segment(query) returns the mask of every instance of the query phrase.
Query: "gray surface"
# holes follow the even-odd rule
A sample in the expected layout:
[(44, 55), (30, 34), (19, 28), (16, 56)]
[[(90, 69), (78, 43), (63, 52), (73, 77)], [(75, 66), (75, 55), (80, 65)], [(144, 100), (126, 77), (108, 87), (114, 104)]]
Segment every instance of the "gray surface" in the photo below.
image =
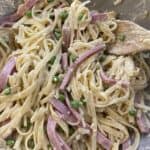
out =
[[(122, 0), (122, 3), (116, 6), (113, 5), (113, 0), (91, 0), (92, 2), (93, 3), (89, 5), (90, 8), (99, 10), (100, 11), (109, 11), (114, 10), (118, 13), (120, 18), (123, 19), (133, 20), (135, 22), (139, 24), (148, 29), (150, 29), (150, 0)], [(147, 17), (145, 17), (145, 15), (147, 12)]]
[[(150, 0), (123, 0), (123, 3), (119, 5), (114, 7), (113, 2), (113, 0), (90, 0), (93, 2), (88, 6), (92, 9), (95, 9), (101, 11), (109, 11), (114, 10), (118, 13), (120, 18), (123, 19), (127, 19), (132, 20), (139, 24), (148, 29), (150, 29), (150, 4)], [(10, 13), (14, 12), (16, 8), (18, 5), (22, 0), (0, 0), (0, 16)], [(141, 150), (150, 150), (150, 136), (141, 136), (143, 137), (139, 148)], [(149, 13), (147, 16), (148, 17), (145, 17), (145, 13)]]

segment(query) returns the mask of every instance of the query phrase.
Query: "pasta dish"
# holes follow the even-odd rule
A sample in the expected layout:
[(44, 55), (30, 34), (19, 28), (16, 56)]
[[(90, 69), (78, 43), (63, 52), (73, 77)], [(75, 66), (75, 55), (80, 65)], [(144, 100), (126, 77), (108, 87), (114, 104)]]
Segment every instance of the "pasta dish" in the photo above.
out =
[(0, 148), (4, 149), (23, 150), (120, 150), (135, 150), (139, 148), (140, 138), (142, 133), (149, 133), (150, 129), (150, 125), (147, 113), (150, 109), (147, 103), (150, 98), (150, 94), (146, 90), (150, 77), (150, 69), (149, 58), (146, 57), (146, 52), (126, 55), (117, 55), (109, 53), (110, 45), (117, 41), (124, 42), (127, 38), (122, 34), (117, 36), (116, 31), (118, 26), (116, 16), (114, 12), (107, 12), (101, 13), (97, 11), (92, 11), (87, 8), (88, 1), (82, 2), (75, 0), (71, 3), (66, 0), (26, 0), (24, 4), (20, 5), (16, 13), (0, 19), (1, 28), (0, 41)]

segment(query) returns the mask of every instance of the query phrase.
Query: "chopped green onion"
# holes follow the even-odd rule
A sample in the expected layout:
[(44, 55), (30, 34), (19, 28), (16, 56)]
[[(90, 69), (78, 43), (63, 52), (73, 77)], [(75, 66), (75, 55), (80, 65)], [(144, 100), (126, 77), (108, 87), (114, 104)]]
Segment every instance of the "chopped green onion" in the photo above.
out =
[(77, 56), (71, 53), (69, 56), (70, 60), (72, 60), (74, 62), (77, 58)]
[(53, 83), (59, 83), (60, 79), (58, 75), (55, 75), (52, 80)]
[(66, 100), (65, 99), (65, 98), (64, 94), (60, 93), (58, 99), (62, 101)]
[(33, 149), (35, 145), (34, 144), (34, 140), (31, 138), (28, 142), (28, 147)]
[(136, 109), (132, 108), (133, 109), (129, 110), (129, 115), (134, 116), (136, 115)]
[(60, 13), (60, 17), (63, 21), (66, 20), (67, 16), (68, 18), (68, 13), (65, 9), (65, 11), (63, 11)]
[(61, 37), (61, 32), (57, 27), (54, 31), (54, 33), (56, 40), (59, 40)]
[(119, 34), (117, 37), (117, 39), (123, 42), (124, 40), (125, 42), (126, 36), (123, 34)]
[(81, 12), (78, 17), (78, 20), (81, 21), (84, 15), (84, 14), (85, 13)]
[(83, 105), (83, 102), (77, 100), (73, 100), (72, 102), (71, 100), (71, 106), (76, 109), (77, 109)]
[(48, 3), (54, 2), (54, 0), (47, 0)]
[(15, 140), (13, 139), (9, 139), (6, 141), (6, 145), (7, 145), (12, 148), (14, 146), (15, 142)]
[(49, 61), (48, 63), (52, 65), (53, 65), (56, 58), (56, 56), (53, 56)]
[(32, 17), (32, 12), (31, 11), (27, 11), (26, 14), (27, 17)]
[(10, 95), (11, 93), (11, 88), (10, 87), (6, 87), (4, 90), (4, 94), (6, 95)]

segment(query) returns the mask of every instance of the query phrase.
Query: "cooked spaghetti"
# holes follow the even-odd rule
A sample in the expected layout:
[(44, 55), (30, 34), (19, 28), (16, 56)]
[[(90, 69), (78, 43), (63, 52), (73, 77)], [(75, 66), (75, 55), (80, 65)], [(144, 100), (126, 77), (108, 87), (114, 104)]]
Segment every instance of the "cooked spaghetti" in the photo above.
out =
[[(144, 99), (150, 100), (150, 94), (143, 91), (148, 85), (150, 74), (150, 67), (146, 60), (144, 53), (125, 56), (118, 56), (107, 53), (110, 44), (116, 41), (117, 37), (115, 31), (117, 28), (117, 23), (113, 12), (101, 13), (95, 11), (91, 11), (85, 6), (89, 1), (82, 3), (76, 0), (71, 4), (64, 0), (42, 0), (33, 5), (32, 10), (28, 10), (16, 23), (4, 22), (7, 24), (13, 24), (10, 29), (14, 37), (13, 43), (14, 47), (12, 48), (8, 35), (0, 38), (0, 121), (0, 146), (5, 149), (26, 150), (34, 149), (35, 150), (48, 150), (52, 149), (57, 150), (117, 150), (121, 146), (123, 150), (127, 149), (134, 150), (138, 148), (141, 133), (149, 133), (149, 123), (145, 113), (150, 111), (149, 106), (144, 103)], [(123, 43), (124, 37), (119, 37)]]

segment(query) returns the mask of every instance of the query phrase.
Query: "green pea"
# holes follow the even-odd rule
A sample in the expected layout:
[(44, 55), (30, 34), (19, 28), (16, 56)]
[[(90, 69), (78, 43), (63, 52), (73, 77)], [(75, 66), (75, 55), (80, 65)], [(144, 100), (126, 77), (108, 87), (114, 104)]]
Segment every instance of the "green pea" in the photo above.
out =
[(27, 17), (32, 17), (32, 12), (31, 11), (27, 11), (26, 14)]
[(74, 62), (77, 58), (77, 56), (71, 53), (69, 56), (70, 60), (72, 60)]
[(13, 139), (9, 139), (6, 141), (6, 145), (12, 148), (14, 146), (15, 142), (15, 140)]
[(136, 109), (135, 108), (131, 108), (133, 109), (129, 110), (129, 115), (131, 116), (135, 116), (136, 114)]
[(4, 90), (4, 94), (6, 95), (10, 95), (11, 93), (11, 88), (10, 87), (6, 87)]
[(61, 31), (57, 28), (54, 30), (54, 34), (57, 41), (58, 40), (60, 39), (62, 34), (61, 35)]
[(63, 11), (60, 13), (60, 17), (63, 21), (66, 20), (67, 16), (68, 18), (68, 13), (65, 9), (65, 11)]
[(71, 100), (71, 106), (76, 109), (77, 109), (83, 105), (83, 102), (77, 100), (73, 100), (72, 102)]
[(60, 101), (64, 101), (65, 99), (65, 95), (61, 93), (60, 93), (58, 98)]

